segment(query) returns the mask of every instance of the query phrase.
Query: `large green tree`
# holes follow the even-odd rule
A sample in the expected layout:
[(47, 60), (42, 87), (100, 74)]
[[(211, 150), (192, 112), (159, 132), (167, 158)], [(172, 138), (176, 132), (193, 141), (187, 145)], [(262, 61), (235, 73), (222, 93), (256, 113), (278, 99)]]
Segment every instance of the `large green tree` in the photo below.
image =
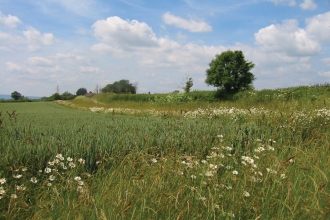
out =
[(79, 88), (76, 92), (76, 94), (77, 96), (84, 95), (87, 93), (87, 89), (85, 88)]
[(16, 91), (15, 90), (12, 94), (11, 92), (11, 97), (15, 100), (19, 100), (21, 97), (22, 96), (21, 93), (20, 93)]
[(220, 54), (217, 54), (215, 59), (213, 59), (209, 65), (209, 69), (206, 70), (206, 75), (207, 77), (205, 81), (208, 85), (212, 85), (225, 92), (231, 94), (237, 93), (237, 92), (253, 88), (252, 85), (253, 80), (255, 80), (254, 74), (249, 71), (256, 65), (251, 62), (248, 62), (245, 58), (243, 52), (239, 50), (235, 51), (228, 50)]
[(125, 94), (127, 93), (136, 94), (136, 86), (129, 82), (129, 80), (123, 80), (117, 81), (112, 84), (107, 84), (103, 89), (102, 87), (102, 92), (105, 93), (113, 93), (120, 94), (124, 93)]

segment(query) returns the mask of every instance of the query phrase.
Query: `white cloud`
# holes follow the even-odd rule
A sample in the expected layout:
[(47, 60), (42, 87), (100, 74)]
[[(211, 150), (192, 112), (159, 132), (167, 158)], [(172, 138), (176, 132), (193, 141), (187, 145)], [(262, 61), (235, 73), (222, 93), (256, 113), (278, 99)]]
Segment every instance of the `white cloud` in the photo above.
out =
[(184, 19), (178, 16), (174, 16), (168, 12), (163, 15), (163, 20), (166, 24), (173, 25), (180, 28), (185, 29), (191, 32), (207, 32), (212, 31), (212, 26), (208, 25), (206, 22), (202, 21), (196, 21), (191, 19), (189, 20)]
[(307, 10), (313, 10), (317, 8), (317, 6), (314, 2), (313, 0), (304, 0), (304, 2), (303, 2), (299, 5), (302, 9)]
[(294, 6), (296, 5), (296, 1), (294, 0), (268, 0), (271, 2), (275, 3), (276, 5), (281, 4), (285, 5)]
[(9, 71), (20, 71), (22, 69), (20, 65), (10, 62), (8, 62), (7, 61), (6, 66)]
[(330, 77), (330, 71), (327, 72), (321, 71), (317, 73), (319, 74), (317, 75), (325, 77)]
[(80, 66), (80, 71), (82, 72), (95, 73), (100, 72), (100, 69), (96, 67), (88, 66)]
[(30, 65), (39, 66), (45, 66), (52, 65), (53, 63), (53, 62), (45, 58), (41, 57), (30, 57), (27, 59), (27, 63)]
[(321, 60), (326, 64), (326, 65), (330, 67), (330, 57), (329, 58), (325, 58)]
[(291, 56), (308, 56), (317, 54), (321, 52), (321, 47), (319, 43), (303, 29), (298, 27), (298, 20), (285, 20), (282, 25), (277, 24), (273, 24), (267, 27), (260, 29), (255, 35), (256, 43), (262, 48), (267, 51), (272, 52), (282, 52)]
[(306, 25), (307, 23), (306, 30), (307, 32), (312, 35), (316, 38), (322, 41), (325, 41), (330, 42), (330, 12), (328, 12), (326, 13), (317, 15), (313, 17), (306, 20)]
[(127, 20), (126, 21), (116, 16), (110, 17), (105, 20), (100, 20), (94, 23), (92, 27), (94, 31), (94, 35), (101, 41), (107, 44), (116, 45), (122, 47), (130, 48), (149, 47), (156, 46), (155, 35), (152, 30), (152, 28), (145, 23), (134, 20), (131, 21)]
[(12, 28), (16, 28), (18, 24), (21, 24), (22, 23), (18, 17), (10, 15), (7, 16), (3, 15), (1, 11), (0, 12), (0, 25), (4, 25)]
[(35, 51), (40, 49), (41, 45), (43, 45), (48, 46), (53, 44), (56, 42), (56, 38), (54, 37), (52, 33), (48, 33), (42, 34), (37, 30), (32, 27), (27, 27), (27, 30), (22, 32), (27, 39), (28, 43), (28, 49), (31, 51)]

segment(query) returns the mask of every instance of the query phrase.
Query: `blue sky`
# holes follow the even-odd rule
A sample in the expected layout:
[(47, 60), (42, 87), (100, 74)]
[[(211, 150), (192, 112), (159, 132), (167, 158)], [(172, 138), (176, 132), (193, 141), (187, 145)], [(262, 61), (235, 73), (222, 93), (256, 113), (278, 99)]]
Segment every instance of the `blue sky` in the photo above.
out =
[(74, 93), (81, 87), (93, 92), (97, 85), (101, 88), (110, 83), (123, 79), (138, 83), (138, 93), (167, 93), (179, 89), (186, 75), (192, 76), (194, 83), (193, 90), (213, 90), (214, 87), (205, 85), (205, 71), (215, 55), (227, 50), (242, 50), (247, 60), (251, 61), (257, 65), (252, 71), (257, 78), (254, 83), (255, 89), (270, 89), (330, 82), (330, 0), (204, 0), (169, 0), (165, 1), (133, 0), (1, 0), (0, 9), (0, 94), (10, 94), (16, 90), (26, 96), (51, 96), (59, 85), (60, 93), (67, 91)]

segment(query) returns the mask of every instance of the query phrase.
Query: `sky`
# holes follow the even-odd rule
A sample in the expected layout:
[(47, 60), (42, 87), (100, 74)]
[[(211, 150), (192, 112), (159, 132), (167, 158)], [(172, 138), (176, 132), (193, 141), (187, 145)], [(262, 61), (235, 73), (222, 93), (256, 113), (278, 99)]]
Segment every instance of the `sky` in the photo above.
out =
[(192, 78), (194, 84), (191, 90), (214, 90), (214, 86), (209, 86), (205, 83), (206, 75), (205, 71), (209, 68), (209, 64), (216, 55), (228, 50), (242, 50), (246, 59), (256, 65), (252, 72), (255, 76), (254, 87), (259, 90), (281, 88), (303, 85), (323, 84), (330, 81), (330, 0), (169, 0), (5, 0), (1, 0), (0, 7), (0, 94), (10, 94), (15, 90), (26, 96), (49, 96), (56, 92), (58, 87), (60, 94), (67, 91), (74, 94), (81, 87), (93, 92), (97, 87), (102, 88), (109, 84), (122, 79), (126, 79), (138, 85), (137, 93), (168, 93), (179, 89), (187, 76)]

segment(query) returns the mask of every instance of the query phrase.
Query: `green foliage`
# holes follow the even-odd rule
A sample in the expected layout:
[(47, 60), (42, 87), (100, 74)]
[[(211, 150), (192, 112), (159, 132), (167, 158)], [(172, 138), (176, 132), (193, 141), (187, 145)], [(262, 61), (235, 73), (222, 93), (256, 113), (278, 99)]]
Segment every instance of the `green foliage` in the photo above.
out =
[(255, 78), (253, 74), (250, 71), (255, 65), (251, 62), (246, 61), (242, 51), (233, 51), (229, 50), (217, 55), (215, 59), (212, 60), (210, 64), (209, 63), (210, 68), (206, 70), (206, 75), (207, 77), (205, 81), (208, 85), (212, 85), (218, 88), (218, 90), (223, 90), (229, 94), (234, 94), (240, 91), (248, 90), (252, 88), (252, 83)]
[(77, 96), (84, 95), (87, 93), (87, 89), (85, 88), (79, 88), (76, 92), (76, 94)]
[(192, 78), (190, 78), (185, 82), (184, 91), (185, 92), (187, 93), (190, 92), (192, 85), (193, 87), (193, 82)]
[(189, 95), (188, 97), (187, 93), (181, 93), (173, 92), (175, 93), (171, 93), (165, 96), (155, 96), (153, 100), (153, 102), (164, 103), (181, 103), (189, 101)]
[(49, 97), (48, 97), (47, 101), (50, 101), (61, 100), (61, 95), (57, 93), (54, 93), (54, 94)]
[(76, 96), (72, 94), (67, 91), (62, 94), (61, 95), (61, 100), (71, 100), (75, 98)]
[(129, 94), (127, 93), (135, 94), (136, 92), (136, 86), (135, 86), (127, 80), (119, 80), (121, 81), (117, 81), (112, 84), (109, 84), (102, 88), (102, 92), (104, 93), (108, 93), (125, 94)]
[(14, 91), (11, 95), (11, 97), (15, 100), (19, 100), (21, 97), (22, 96), (21, 93), (20, 93), (16, 91)]

